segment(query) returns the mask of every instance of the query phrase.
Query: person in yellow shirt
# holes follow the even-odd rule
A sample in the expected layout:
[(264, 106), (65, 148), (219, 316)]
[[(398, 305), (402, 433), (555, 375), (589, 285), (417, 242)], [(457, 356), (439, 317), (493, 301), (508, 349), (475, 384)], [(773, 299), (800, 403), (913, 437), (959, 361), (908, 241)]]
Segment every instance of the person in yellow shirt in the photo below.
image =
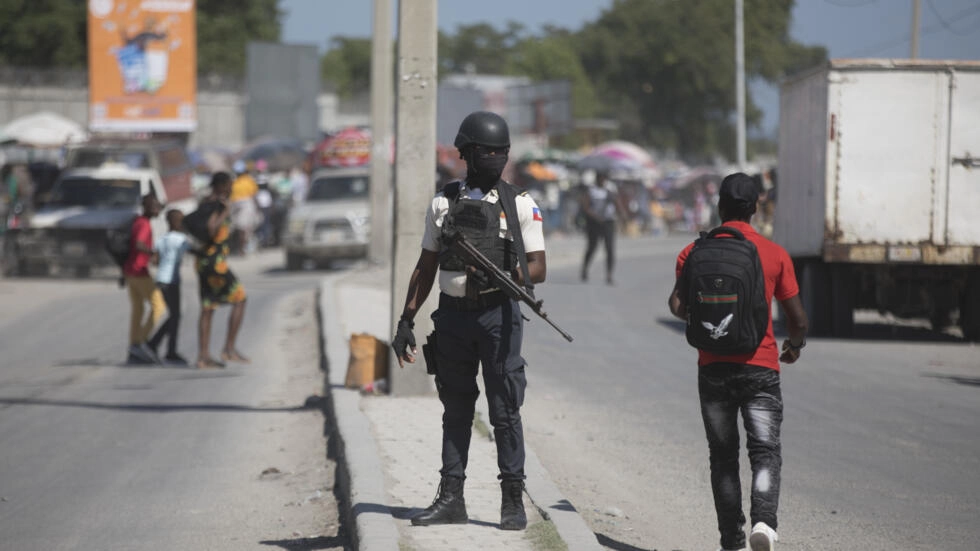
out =
[(240, 160), (233, 165), (236, 176), (232, 184), (229, 199), (231, 210), (231, 218), (233, 237), (233, 252), (240, 254), (252, 250), (252, 235), (258, 221), (258, 210), (255, 203), (255, 196), (258, 192), (258, 186), (255, 180), (251, 175), (245, 162)]

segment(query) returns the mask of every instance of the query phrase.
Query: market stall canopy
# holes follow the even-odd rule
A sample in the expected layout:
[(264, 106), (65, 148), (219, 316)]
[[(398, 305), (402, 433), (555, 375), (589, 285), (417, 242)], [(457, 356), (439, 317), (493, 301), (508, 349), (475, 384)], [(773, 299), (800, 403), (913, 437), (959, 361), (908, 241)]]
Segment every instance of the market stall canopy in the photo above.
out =
[(577, 165), (580, 170), (590, 170), (625, 173), (629, 177), (633, 177), (647, 179), (653, 176), (658, 172), (658, 168), (650, 154), (636, 144), (625, 141), (609, 141), (601, 144), (592, 149), (587, 155), (580, 160)]
[(315, 147), (312, 155), (314, 167), (347, 167), (362, 166), (369, 163), (372, 144), (371, 134), (369, 130), (356, 128), (347, 128), (323, 140)]
[(306, 151), (303, 144), (300, 140), (292, 138), (262, 137), (246, 145), (240, 153), (238, 159), (248, 162), (266, 161), (269, 172), (276, 172), (287, 171), (293, 168), (302, 166), (306, 158)]
[(26, 146), (39, 147), (59, 147), (70, 143), (83, 142), (88, 139), (88, 134), (81, 125), (67, 118), (52, 112), (44, 111), (23, 116), (13, 120), (0, 129), (0, 143), (13, 143)]

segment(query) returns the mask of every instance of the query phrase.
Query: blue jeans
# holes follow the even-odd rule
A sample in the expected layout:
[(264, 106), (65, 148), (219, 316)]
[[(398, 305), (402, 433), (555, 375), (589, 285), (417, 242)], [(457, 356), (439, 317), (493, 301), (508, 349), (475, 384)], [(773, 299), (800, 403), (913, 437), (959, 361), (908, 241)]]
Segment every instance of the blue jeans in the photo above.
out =
[(761, 521), (776, 530), (781, 464), (780, 428), (783, 416), (779, 372), (763, 367), (730, 363), (716, 363), (699, 367), (699, 392), (702, 415), (709, 447), (711, 481), (722, 547), (726, 549), (738, 549), (745, 545), (744, 523), (739, 472), (739, 447), (738, 416), (741, 412), (746, 433), (746, 443), (753, 477), (751, 496), (751, 525)]

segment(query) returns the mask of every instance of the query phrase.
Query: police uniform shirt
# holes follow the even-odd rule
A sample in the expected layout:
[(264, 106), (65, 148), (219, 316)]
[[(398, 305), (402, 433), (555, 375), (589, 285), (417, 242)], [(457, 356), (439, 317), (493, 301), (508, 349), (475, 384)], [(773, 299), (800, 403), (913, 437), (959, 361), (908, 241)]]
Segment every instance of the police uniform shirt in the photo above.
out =
[[(521, 192), (516, 198), (516, 208), (526, 253), (545, 251), (542, 218), (539, 208), (531, 197), (525, 192)], [(441, 191), (434, 197), (426, 214), (425, 229), (422, 241), (422, 249), (434, 252), (442, 252), (441, 236), (442, 226), (450, 205), (449, 200)], [(447, 271), (439, 269), (439, 287), (442, 292), (455, 297), (464, 297), (466, 288), (466, 273), (459, 271)], [(460, 196), (465, 196), (475, 200), (481, 200), (496, 203), (499, 198), (496, 187), (484, 195), (480, 188), (469, 189), (463, 181), (459, 190)], [(500, 237), (513, 241), (503, 213), (501, 213), (500, 228)]]

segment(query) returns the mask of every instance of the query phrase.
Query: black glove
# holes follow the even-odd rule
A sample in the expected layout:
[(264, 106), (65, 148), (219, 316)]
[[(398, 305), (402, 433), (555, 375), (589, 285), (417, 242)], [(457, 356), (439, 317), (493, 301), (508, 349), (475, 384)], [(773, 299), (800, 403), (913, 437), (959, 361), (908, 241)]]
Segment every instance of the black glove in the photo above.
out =
[(468, 276), (479, 290), (484, 290), (490, 287), (491, 281), (489, 275), (484, 270), (471, 266), (467, 266), (466, 269)]
[(416, 341), (413, 333), (414, 325), (414, 321), (403, 318), (398, 321), (396, 332), (392, 342), (392, 346), (400, 364), (404, 356), (412, 354), (416, 347)]

